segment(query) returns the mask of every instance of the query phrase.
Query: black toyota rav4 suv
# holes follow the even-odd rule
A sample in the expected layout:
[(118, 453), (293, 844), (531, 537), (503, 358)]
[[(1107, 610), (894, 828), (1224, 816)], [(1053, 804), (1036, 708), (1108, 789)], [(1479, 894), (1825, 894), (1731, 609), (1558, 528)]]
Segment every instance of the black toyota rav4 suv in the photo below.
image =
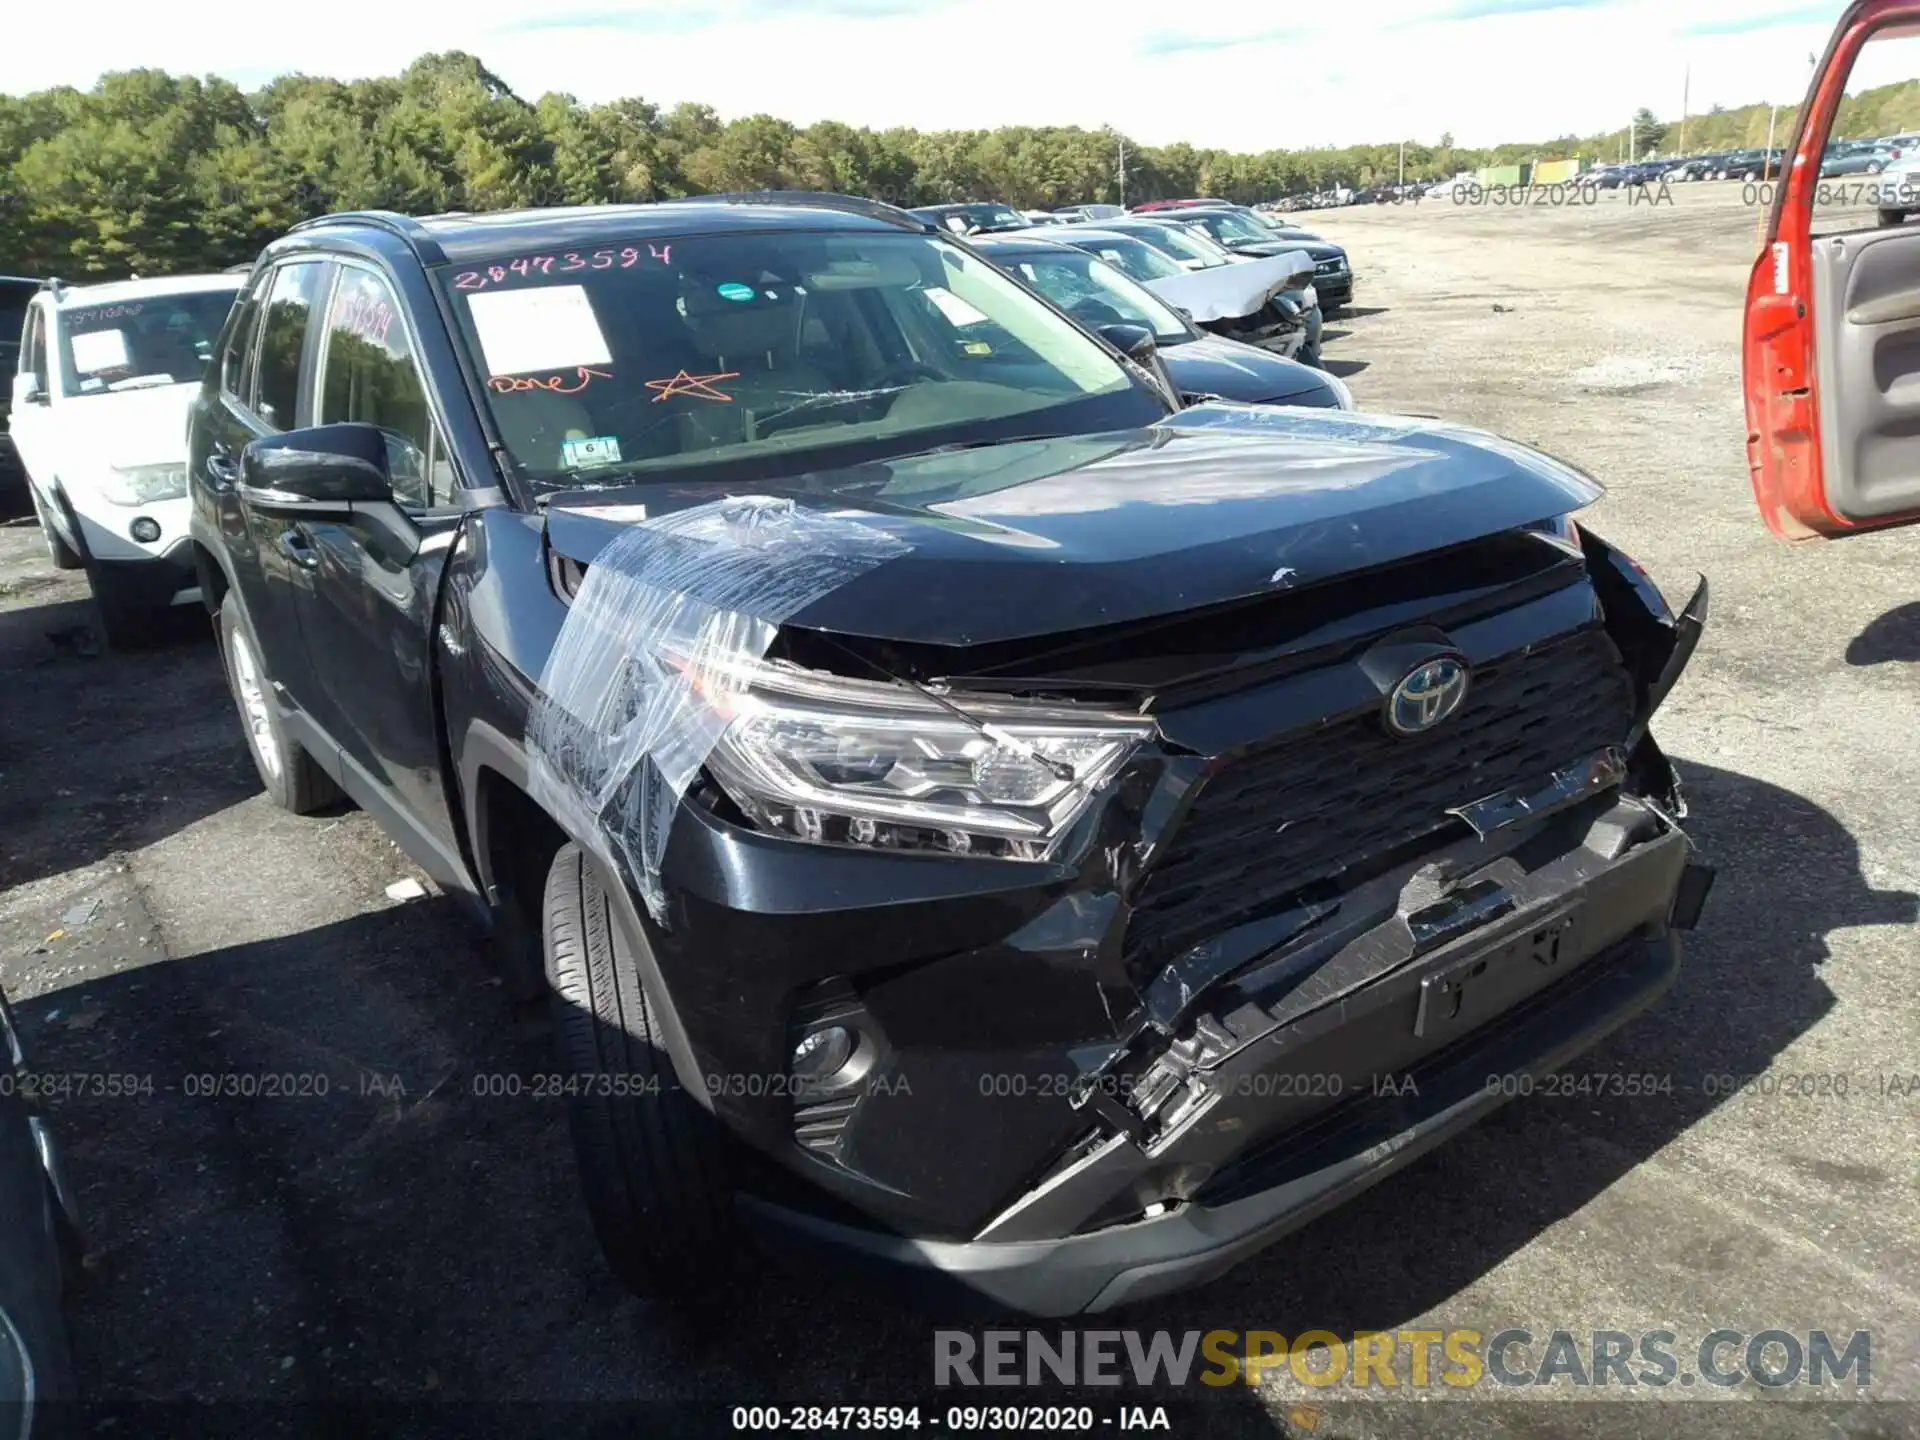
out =
[(1711, 873), (1690, 854), (1675, 777), (1647, 728), (1697, 640), (1705, 593), (1676, 616), (1637, 566), (1569, 516), (1600, 494), (1584, 475), (1524, 447), (1447, 423), (1214, 403), (1176, 410), (1141, 345), (1096, 336), (954, 238), (871, 202), (759, 198), (432, 218), (335, 214), (270, 245), (225, 332), (189, 429), (194, 541), (240, 716), (266, 789), (296, 812), (351, 796), (445, 887), (491, 918), (509, 967), (547, 984), (585, 1196), (611, 1264), (636, 1287), (696, 1286), (741, 1234), (828, 1253), (846, 1266), (1041, 1314), (1101, 1309), (1211, 1276), (1447, 1137), (1636, 1013), (1670, 984)]

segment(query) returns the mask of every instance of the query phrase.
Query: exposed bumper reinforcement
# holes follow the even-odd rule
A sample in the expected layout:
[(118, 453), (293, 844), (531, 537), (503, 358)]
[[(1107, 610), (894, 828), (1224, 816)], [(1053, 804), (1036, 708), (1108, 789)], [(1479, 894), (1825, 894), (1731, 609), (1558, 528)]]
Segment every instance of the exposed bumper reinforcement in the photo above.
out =
[(1286, 1156), (1286, 1179), (1219, 1204), (1187, 1203), (1155, 1217), (1083, 1234), (1000, 1243), (920, 1240), (851, 1227), (742, 1197), (743, 1219), (776, 1244), (826, 1252), (835, 1265), (870, 1271), (870, 1278), (944, 1301), (1051, 1316), (1100, 1311), (1204, 1282), (1401, 1168), (1500, 1106), (1509, 1087), (1487, 1087), (1489, 1074), (1539, 1076), (1555, 1071), (1648, 1006), (1670, 986), (1679, 969), (1679, 937), (1659, 926), (1648, 926), (1613, 946), (1498, 1023), (1438, 1055), (1419, 1075), (1419, 1094), (1360, 1109), (1344, 1126), (1324, 1131)]

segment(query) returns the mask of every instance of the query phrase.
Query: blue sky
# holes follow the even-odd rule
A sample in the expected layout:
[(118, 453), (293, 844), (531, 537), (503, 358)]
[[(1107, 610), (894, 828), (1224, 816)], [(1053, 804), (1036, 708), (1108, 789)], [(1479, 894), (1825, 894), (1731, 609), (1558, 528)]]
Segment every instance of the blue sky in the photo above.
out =
[[(299, 31), (261, 25), (258, 5), (202, 0), (189, 27), (166, 7), (119, 10), (82, 44), (5, 46), (0, 52), (0, 90), (17, 92), (57, 83), (89, 85), (102, 69), (143, 66), (226, 75), (247, 85), (290, 70), (347, 77), (394, 72), (424, 50), (471, 50), (529, 99), (553, 89), (594, 101), (638, 94), (659, 103), (702, 100), (728, 116), (765, 111), (802, 123), (824, 118), (877, 126), (985, 127), (1008, 123), (1118, 125), (1139, 141), (1261, 149), (1441, 136), (1476, 145), (1617, 127), (1640, 105), (1677, 119), (1685, 90), (1693, 111), (1760, 100), (1797, 101), (1842, 6), (1781, 0), (1389, 0), (1184, 6), (1164, 0), (597, 0), (471, 0), (437, 14), (376, 0), (329, 0), (327, 26)], [(1868, 83), (1920, 75), (1920, 39), (1878, 46)]]

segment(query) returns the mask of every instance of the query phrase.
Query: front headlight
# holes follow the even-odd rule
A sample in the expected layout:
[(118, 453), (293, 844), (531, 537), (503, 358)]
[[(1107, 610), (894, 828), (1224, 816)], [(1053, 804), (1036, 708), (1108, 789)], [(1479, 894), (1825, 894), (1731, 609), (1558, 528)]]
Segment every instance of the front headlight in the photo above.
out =
[(103, 498), (114, 504), (129, 507), (182, 497), (187, 493), (186, 470), (184, 463), (171, 463), (110, 468), (100, 487)]
[(1043, 861), (1154, 725), (1138, 716), (1092, 714), (1009, 701), (985, 702), (957, 696), (950, 707), (924, 693), (900, 686), (831, 679), (767, 667), (744, 692), (726, 696), (727, 724), (707, 763), (715, 779), (751, 822), (765, 830), (810, 842)]

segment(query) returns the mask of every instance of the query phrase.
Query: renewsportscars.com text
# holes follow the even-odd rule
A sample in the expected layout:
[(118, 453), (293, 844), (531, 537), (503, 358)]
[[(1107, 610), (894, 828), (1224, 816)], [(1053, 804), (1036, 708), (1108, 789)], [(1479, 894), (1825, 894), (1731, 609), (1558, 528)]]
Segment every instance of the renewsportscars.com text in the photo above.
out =
[(1488, 1332), (1468, 1329), (1361, 1332), (1345, 1338), (1325, 1330), (1310, 1330), (1291, 1337), (1273, 1331), (1009, 1330), (936, 1330), (933, 1349), (934, 1383), (939, 1387), (1255, 1385), (1267, 1379), (1316, 1388), (1375, 1392), (1434, 1387), (1702, 1388), (1707, 1393), (1751, 1386), (1773, 1389), (1805, 1386), (1864, 1391), (1872, 1384), (1872, 1333), (1717, 1329), (1691, 1340), (1669, 1331), (1507, 1329)]

